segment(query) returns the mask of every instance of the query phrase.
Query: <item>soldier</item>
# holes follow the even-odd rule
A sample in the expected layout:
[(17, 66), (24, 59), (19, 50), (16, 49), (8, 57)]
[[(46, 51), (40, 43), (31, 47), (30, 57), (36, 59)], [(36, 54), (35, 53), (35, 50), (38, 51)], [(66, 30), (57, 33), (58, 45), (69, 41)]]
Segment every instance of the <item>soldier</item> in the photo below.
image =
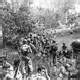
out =
[(65, 43), (63, 43), (62, 48), (62, 50), (66, 50), (67, 48), (67, 47)]
[(55, 41), (54, 40), (51, 46), (50, 45), (50, 49), (49, 53), (50, 51), (50, 56), (53, 57), (53, 64), (55, 64), (57, 53), (58, 48)]
[(55, 72), (57, 80), (65, 80), (63, 79), (68, 80), (68, 73), (66, 69), (63, 65), (64, 64), (62, 64), (59, 62), (57, 62), (56, 65)]
[(20, 59), (15, 59), (14, 62), (14, 72), (15, 70), (14, 78), (18, 80), (22, 80), (22, 75), (20, 69), (21, 63)]
[(35, 80), (39, 79), (40, 80), (50, 80), (50, 76), (49, 78), (47, 71), (44, 67), (38, 67), (37, 71), (36, 78)]
[(67, 47), (65, 43), (63, 43), (62, 48), (62, 53), (65, 57), (67, 53)]
[(30, 44), (30, 43), (29, 39), (28, 41), (24, 41), (24, 44), (20, 47), (21, 51), (21, 55), (24, 56), (26, 56), (30, 53), (32, 53), (32, 50), (29, 44)]
[(22, 72), (23, 76), (28, 76), (29, 75), (33, 72), (33, 68), (32, 61), (29, 57), (25, 56), (27, 57), (22, 56)]
[(3, 66), (3, 71), (4, 69), (7, 73), (4, 78), (3, 80), (8, 80), (6, 79), (13, 80), (14, 80), (14, 68), (11, 64), (7, 62), (7, 59), (4, 59)]
[(24, 42), (24, 44), (19, 48), (21, 49), (20, 56), (21, 61), (22, 65), (22, 71), (21, 71), (23, 75), (23, 76), (25, 79), (27, 75), (28, 76), (32, 71), (33, 73), (33, 68), (31, 59), (28, 57), (28, 54), (32, 53), (32, 50), (30, 46), (30, 39), (26, 39), (28, 40)]
[(44, 67), (43, 66), (41, 72), (42, 76), (43, 76), (47, 79), (45, 80), (50, 80), (50, 78), (48, 74), (47, 69)]

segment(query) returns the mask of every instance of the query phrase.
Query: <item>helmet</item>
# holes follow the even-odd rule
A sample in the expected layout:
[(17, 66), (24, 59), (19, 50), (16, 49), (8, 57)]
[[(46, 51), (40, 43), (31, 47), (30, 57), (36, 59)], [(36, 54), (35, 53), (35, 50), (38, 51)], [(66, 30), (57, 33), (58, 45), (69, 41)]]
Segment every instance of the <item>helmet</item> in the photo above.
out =
[(30, 43), (31, 41), (31, 39), (29, 37), (27, 40), (27, 43)]
[(23, 41), (23, 44), (26, 44), (27, 40), (25, 38)]
[(25, 44), (21, 46), (21, 50), (23, 51), (27, 51), (27, 48), (30, 47), (26, 44)]

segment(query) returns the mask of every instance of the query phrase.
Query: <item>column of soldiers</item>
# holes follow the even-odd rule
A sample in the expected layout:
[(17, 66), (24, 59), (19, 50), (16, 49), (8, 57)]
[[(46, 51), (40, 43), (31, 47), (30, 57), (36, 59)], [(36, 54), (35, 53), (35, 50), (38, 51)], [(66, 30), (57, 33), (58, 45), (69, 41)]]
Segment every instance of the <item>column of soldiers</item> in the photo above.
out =
[[(29, 56), (31, 55), (35, 55), (32, 57), (37, 56), (41, 57), (46, 56), (44, 57), (52, 59), (52, 62), (51, 62), (53, 65), (53, 67), (56, 67), (55, 70), (54, 71), (57, 69), (58, 69), (56, 72), (58, 71), (59, 72), (56, 76), (58, 77), (54, 80), (62, 80), (63, 76), (63, 75), (67, 75), (68, 77), (68, 71), (66, 67), (71, 66), (69, 65), (63, 66), (63, 65), (59, 60), (58, 62), (57, 58), (61, 58), (61, 56), (65, 57), (65, 58), (69, 59), (71, 58), (72, 50), (68, 50), (66, 45), (64, 42), (62, 45), (62, 50), (60, 51), (58, 51), (58, 46), (56, 42), (56, 41), (51, 39), (51, 40), (47, 38), (46, 37), (45, 35), (41, 35), (37, 34), (38, 35), (31, 33), (26, 37), (22, 38), (19, 40), (19, 44), (18, 51), (19, 59), (15, 59), (13, 64), (14, 66), (12, 70), (15, 72), (13, 73), (14, 75), (12, 78), (11, 76), (11, 80), (12, 80), (12, 79), (13, 77), (16, 78), (18, 80), (24, 80), (22, 79), (26, 80), (26, 78), (29, 80), (29, 75), (31, 78), (34, 71), (33, 64), (32, 64), (33, 62), (31, 57)], [(47, 77), (43, 80), (50, 80), (50, 78), (46, 69), (47, 68), (42, 67), (38, 67), (37, 71), (38, 75), (36, 75), (37, 77), (40, 73), (40, 75), (44, 75)], [(56, 68), (60, 66), (58, 66), (59, 65), (62, 67), (58, 68)], [(5, 76), (10, 78), (10, 76), (6, 75), (8, 76)], [(3, 79), (6, 80), (6, 79), (7, 78)], [(33, 80), (32, 78), (31, 80)]]

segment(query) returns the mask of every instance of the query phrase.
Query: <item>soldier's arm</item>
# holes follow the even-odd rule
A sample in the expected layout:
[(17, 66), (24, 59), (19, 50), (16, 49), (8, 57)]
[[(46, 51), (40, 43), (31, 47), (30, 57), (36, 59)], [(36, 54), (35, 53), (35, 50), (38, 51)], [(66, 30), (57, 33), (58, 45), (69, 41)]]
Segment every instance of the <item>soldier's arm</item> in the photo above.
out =
[(31, 54), (32, 52), (32, 50), (30, 46), (28, 46), (28, 50)]
[(47, 70), (46, 68), (45, 73), (47, 80), (50, 80), (50, 78), (48, 74)]
[(29, 66), (31, 70), (32, 72), (33, 70), (33, 66), (32, 61), (33, 60), (29, 59)]

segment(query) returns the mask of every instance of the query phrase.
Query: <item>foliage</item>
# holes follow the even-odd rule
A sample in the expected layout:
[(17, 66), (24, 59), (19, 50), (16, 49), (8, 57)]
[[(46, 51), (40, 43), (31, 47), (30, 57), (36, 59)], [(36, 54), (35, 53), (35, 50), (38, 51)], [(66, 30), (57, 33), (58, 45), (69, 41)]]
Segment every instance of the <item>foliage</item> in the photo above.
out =
[[(47, 9), (46, 10), (42, 8), (38, 9), (38, 13), (36, 10), (35, 13), (37, 14), (33, 14), (32, 9), (31, 11), (30, 7), (22, 5), (19, 9), (18, 12), (14, 13), (13, 9), (10, 8), (8, 3), (4, 10), (3, 23), (3, 28), (4, 40), (7, 42), (15, 43), (17, 39), (21, 36), (24, 36), (28, 34), (28, 33), (33, 31), (33, 29), (37, 31), (38, 33), (40, 30), (43, 31), (43, 30), (40, 29), (54, 28), (58, 27), (60, 25), (59, 22), (60, 20), (62, 23), (62, 24), (66, 25), (66, 21), (64, 20), (66, 16), (66, 14), (68, 11), (72, 6), (73, 5), (69, 4), (66, 2), (62, 8), (63, 9), (60, 9), (54, 13), (54, 10), (50, 11), (51, 10)], [(71, 24), (75, 22), (75, 15), (69, 15), (68, 18), (68, 24)]]
[(34, 23), (31, 18), (30, 15), (29, 9), (25, 7), (21, 6), (21, 7), (18, 12), (14, 13), (15, 12), (7, 7), (5, 8), (4, 13), (6, 10), (6, 14), (3, 15), (3, 28), (4, 40), (7, 42), (5, 43), (10, 42), (12, 45), (14, 41), (15, 42), (16, 42), (16, 38), (20, 37), (22, 35), (26, 35), (30, 32), (32, 32), (32, 28)]

